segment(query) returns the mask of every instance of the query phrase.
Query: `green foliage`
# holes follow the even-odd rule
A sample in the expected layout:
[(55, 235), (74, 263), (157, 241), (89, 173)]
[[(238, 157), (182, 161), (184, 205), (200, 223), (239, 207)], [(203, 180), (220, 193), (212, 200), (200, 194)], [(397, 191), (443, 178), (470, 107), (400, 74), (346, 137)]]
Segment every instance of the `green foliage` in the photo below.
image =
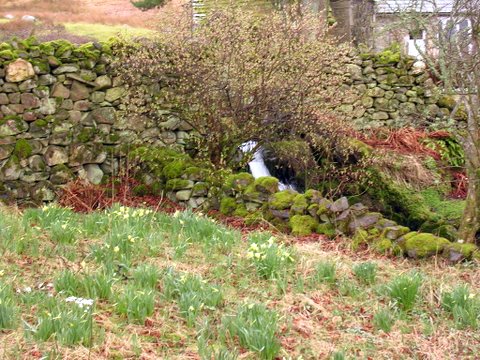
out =
[(401, 49), (399, 44), (397, 43), (396, 43), (391, 45), (380, 53), (376, 54), (376, 59), (377, 63), (384, 65), (395, 64), (401, 61)]
[(53, 338), (61, 344), (69, 346), (79, 344), (86, 346), (90, 346), (92, 341), (93, 323), (92, 317), (93, 307), (93, 300), (70, 297), (65, 299), (49, 298), (42, 303), (37, 315), (37, 323), (32, 325), (25, 322), (27, 335), (32, 336), (35, 340), (47, 341)]
[(362, 282), (366, 284), (372, 284), (374, 283), (376, 278), (377, 266), (375, 263), (371, 262), (364, 262), (362, 263), (356, 264), (353, 268), (353, 272), (358, 279)]
[(15, 328), (17, 321), (17, 308), (14, 301), (14, 295), (12, 289), (4, 284), (0, 283), (0, 331), (4, 330), (13, 329)]
[(165, 4), (166, 0), (140, 0), (138, 1), (131, 1), (131, 2), (134, 6), (143, 10), (147, 10), (162, 6)]
[(374, 327), (378, 330), (381, 330), (386, 333), (389, 333), (395, 323), (395, 316), (393, 312), (389, 309), (387, 307), (376, 312), (373, 317), (373, 323)]
[(465, 164), (465, 154), (462, 146), (456, 139), (452, 137), (447, 138), (433, 139), (427, 138), (423, 140), (425, 146), (437, 152), (441, 155), (442, 160), (452, 167), (462, 168)]
[(32, 153), (32, 147), (28, 141), (24, 139), (18, 139), (15, 144), (14, 153), (15, 154), (20, 158), (25, 159), (23, 158), (28, 158)]
[(236, 315), (224, 317), (222, 321), (222, 328), (227, 336), (233, 339), (237, 338), (241, 346), (255, 352), (259, 353), (259, 358), (267, 360), (274, 360), (280, 349), (280, 344), (276, 336), (278, 329), (278, 315), (273, 311), (269, 310), (262, 304), (250, 304), (241, 306), (237, 311)]
[(450, 292), (443, 292), (441, 301), (443, 309), (452, 314), (456, 325), (460, 329), (464, 329), (469, 327), (473, 329), (478, 329), (480, 324), (480, 298), (478, 295), (472, 293), (468, 285), (459, 285)]
[(254, 234), (249, 237), (249, 247), (247, 251), (246, 256), (254, 265), (259, 276), (268, 279), (278, 279), (285, 276), (287, 272), (291, 269), (294, 262), (293, 251), (282, 244), (278, 244), (275, 238), (267, 233), (263, 234), (257, 233), (259, 234)]
[[(345, 76), (342, 66), (349, 61), (349, 47), (345, 44), (339, 44), (329, 36), (320, 16), (300, 16), (299, 11), (275, 12), (260, 14), (246, 7), (237, 5), (207, 13), (192, 33), (191, 14), (182, 19), (166, 36), (159, 36), (158, 41), (142, 42), (142, 46), (127, 43), (118, 47), (119, 59), (114, 64), (132, 90), (124, 100), (130, 104), (133, 96), (135, 104), (139, 104), (138, 113), (153, 117), (158, 116), (159, 101), (170, 100), (180, 118), (187, 121), (197, 132), (189, 145), (196, 149), (196, 158), (208, 159), (217, 167), (235, 166), (238, 162), (238, 147), (245, 142), (256, 138), (260, 144), (279, 139), (277, 134), (284, 134), (296, 138), (328, 127), (338, 132), (339, 122), (334, 127), (326, 121), (323, 113), (329, 113), (341, 99), (336, 89)], [(161, 84), (161, 88), (152, 97), (147, 86), (143, 89), (136, 86), (144, 78), (146, 73), (152, 83)], [(298, 97), (315, 100), (298, 103)], [(299, 26), (306, 31), (298, 32)]]
[(406, 312), (411, 311), (415, 305), (419, 296), (419, 292), (422, 281), (422, 276), (418, 273), (413, 273), (396, 276), (387, 286), (387, 290), (388, 294), (396, 306), (402, 310)]
[(140, 287), (147, 289), (155, 289), (159, 280), (161, 275), (159, 270), (156, 266), (148, 264), (143, 264), (135, 268), (133, 272), (133, 278), (135, 283)]
[(322, 261), (317, 264), (312, 279), (312, 284), (315, 285), (321, 283), (326, 283), (331, 285), (335, 284), (336, 280), (336, 264), (332, 261)]
[(168, 268), (163, 278), (163, 296), (168, 299), (173, 299), (177, 301), (180, 310), (180, 314), (186, 319), (188, 326), (193, 326), (196, 319), (199, 314), (206, 310), (214, 310), (222, 305), (223, 301), (223, 294), (218, 286), (210, 285), (199, 276), (185, 273), (178, 273), (170, 268)]
[(433, 188), (425, 189), (421, 193), (424, 199), (425, 203), (437, 213), (442, 216), (449, 220), (458, 221), (463, 214), (465, 207), (465, 201), (462, 200), (446, 199), (444, 197), (437, 189)]
[(145, 322), (146, 318), (152, 315), (154, 311), (155, 299), (155, 293), (153, 290), (140, 287), (136, 284), (130, 284), (120, 290), (120, 292), (116, 297), (116, 303), (115, 310), (120, 314), (126, 316), (129, 322), (138, 324), (142, 324)]

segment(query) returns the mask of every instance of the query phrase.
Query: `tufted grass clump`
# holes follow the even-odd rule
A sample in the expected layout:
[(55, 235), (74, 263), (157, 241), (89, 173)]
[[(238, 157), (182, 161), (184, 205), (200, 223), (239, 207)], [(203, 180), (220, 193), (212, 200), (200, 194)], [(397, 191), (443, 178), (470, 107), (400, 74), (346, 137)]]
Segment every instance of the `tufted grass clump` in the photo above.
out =
[(149, 264), (141, 264), (133, 270), (133, 279), (136, 285), (143, 288), (148, 289), (154, 289), (156, 288), (161, 275), (160, 270), (156, 266)]
[(358, 280), (365, 284), (372, 284), (376, 281), (377, 266), (375, 263), (371, 262), (362, 262), (364, 263), (356, 264), (352, 269), (354, 274)]
[(403, 274), (396, 277), (387, 285), (387, 292), (390, 297), (396, 306), (402, 310), (406, 312), (411, 311), (415, 305), (419, 296), (419, 291), (422, 284), (422, 276), (418, 273), (413, 273), (409, 274)]
[(75, 296), (83, 294), (85, 288), (82, 279), (79, 275), (68, 269), (62, 271), (54, 281), (54, 286), (56, 291), (60, 293), (65, 293), (63, 294)]
[(387, 308), (386, 308), (378, 310), (374, 315), (373, 318), (373, 324), (376, 330), (381, 330), (386, 333), (389, 333), (395, 323), (396, 318), (394, 313), (389, 309)]
[(14, 298), (14, 294), (10, 286), (6, 286), (0, 283), (0, 331), (3, 330), (15, 329), (17, 322), (17, 308), (15, 304)]
[(327, 261), (322, 261), (317, 264), (315, 271), (311, 280), (313, 285), (324, 283), (332, 285), (336, 283), (336, 265), (333, 261), (325, 260)]
[(471, 292), (471, 289), (466, 285), (459, 285), (449, 292), (443, 292), (441, 300), (442, 308), (446, 311), (453, 315), (453, 317), (456, 327), (460, 329), (470, 328), (474, 329), (478, 329), (480, 324), (480, 299), (478, 295)]
[(223, 303), (224, 299), (223, 294), (219, 286), (209, 284), (198, 275), (183, 273), (178, 273), (170, 268), (166, 270), (163, 280), (162, 292), (164, 297), (168, 300), (174, 300), (177, 302), (181, 316), (185, 318), (188, 326), (193, 326), (195, 321), (199, 314), (206, 310), (214, 310), (220, 307)]
[(115, 308), (116, 312), (127, 317), (128, 322), (138, 324), (142, 324), (145, 322), (146, 318), (152, 315), (154, 311), (156, 295), (154, 290), (141, 288), (134, 284), (130, 284), (120, 290), (120, 292), (116, 297), (116, 301)]
[(276, 357), (280, 349), (280, 344), (276, 334), (278, 330), (278, 317), (277, 313), (268, 309), (262, 304), (247, 304), (240, 307), (235, 315), (227, 316), (222, 319), (222, 329), (225, 335), (227, 335), (232, 339), (237, 339), (241, 346), (245, 348), (258, 353), (261, 359), (271, 360)]
[(263, 278), (268, 279), (283, 279), (295, 262), (293, 252), (290, 248), (286, 247), (282, 244), (278, 244), (275, 238), (267, 233), (265, 234), (253, 234), (249, 239), (250, 246), (247, 251), (246, 256), (254, 266), (258, 275)]
[(38, 341), (47, 341), (54, 339), (61, 344), (67, 346), (78, 345), (91, 346), (93, 338), (93, 313), (94, 301), (90, 299), (86, 299), (73, 297), (63, 298), (55, 298), (47, 298), (42, 302), (36, 315), (36, 322), (32, 324), (25, 322), (25, 332), (27, 337), (31, 337)]

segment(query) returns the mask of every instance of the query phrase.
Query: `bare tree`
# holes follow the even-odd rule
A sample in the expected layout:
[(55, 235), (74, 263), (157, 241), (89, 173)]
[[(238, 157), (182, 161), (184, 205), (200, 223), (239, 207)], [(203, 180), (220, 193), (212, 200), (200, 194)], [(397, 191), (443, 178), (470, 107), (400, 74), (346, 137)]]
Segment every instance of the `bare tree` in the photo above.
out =
[(450, 96), (457, 101), (452, 116), (463, 112), (465, 123), (458, 126), (455, 132), (464, 149), (466, 160), (466, 168), (469, 184), (465, 210), (459, 231), (459, 238), (466, 242), (475, 243), (480, 231), (480, 102), (479, 98), (480, 80), (480, 0), (410, 0), (406, 6), (404, 2), (386, 1), (390, 4), (399, 4), (395, 12), (398, 17), (397, 25), (414, 31), (423, 30), (428, 34), (426, 47), (417, 46), (418, 51), (431, 72), (441, 82), (445, 95)]

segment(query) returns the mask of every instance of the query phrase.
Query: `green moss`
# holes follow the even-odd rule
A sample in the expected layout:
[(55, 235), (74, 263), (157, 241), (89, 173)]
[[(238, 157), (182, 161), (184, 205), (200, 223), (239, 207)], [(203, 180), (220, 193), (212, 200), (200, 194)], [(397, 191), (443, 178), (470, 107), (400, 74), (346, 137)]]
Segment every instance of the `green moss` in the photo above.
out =
[(32, 59), (31, 62), (33, 66), (38, 68), (39, 69), (41, 73), (49, 73), (50, 71), (50, 67), (48, 61), (41, 59)]
[(430, 188), (421, 192), (421, 193), (426, 204), (436, 212), (448, 220), (452, 220), (458, 222), (461, 218), (463, 214), (465, 207), (465, 200), (444, 199), (441, 193), (435, 188)]
[[(232, 189), (236, 191), (242, 191), (246, 190), (249, 186), (255, 182), (255, 178), (249, 173), (243, 172), (241, 173), (233, 174), (227, 177), (225, 183), (225, 187), (228, 189)], [(254, 189), (255, 188), (251, 188), (250, 191)]]
[(444, 95), (442, 96), (441, 96), (437, 103), (438, 106), (442, 108), (446, 108), (450, 110), (451, 111), (454, 109), (457, 103), (453, 97), (452, 96)]
[(39, 119), (34, 122), (34, 125), (38, 127), (45, 127), (49, 124), (48, 123), (47, 121), (43, 119)]
[(227, 197), (225, 197), (221, 199), (220, 206), (220, 212), (225, 215), (232, 215), (236, 209), (237, 207), (237, 203), (235, 198)]
[(93, 43), (87, 43), (80, 46), (74, 50), (74, 55), (80, 58), (85, 57), (91, 59), (97, 60), (100, 58), (101, 54), (100, 50), (96, 49)]
[(193, 186), (192, 191), (193, 194), (200, 193), (207, 193), (210, 186), (206, 183), (198, 182)]
[(206, 178), (208, 170), (195, 166), (188, 166), (183, 173), (183, 175), (187, 177), (188, 179), (198, 181), (203, 180)]
[(239, 204), (233, 213), (234, 216), (242, 217), (246, 217), (249, 213), (244, 204)]
[(83, 128), (80, 133), (77, 137), (78, 142), (85, 143), (91, 140), (95, 133), (95, 129), (91, 128)]
[(32, 147), (28, 141), (24, 139), (20, 139), (16, 141), (16, 142), (14, 150), (14, 154), (16, 155), (20, 158), (25, 158), (29, 157), (32, 153)]
[(374, 169), (371, 169), (369, 181), (375, 185), (374, 187), (369, 184), (364, 187), (370, 201), (384, 216), (413, 229), (418, 229), (426, 222), (441, 223), (442, 217), (434, 213), (425, 202), (422, 196), (418, 193), (394, 182), (385, 175)]
[(475, 244), (467, 243), (461, 243), (455, 242), (457, 243), (452, 243), (447, 246), (446, 246), (445, 250), (446, 252), (453, 251), (462, 254), (465, 259), (470, 260), (476, 256), (480, 256), (480, 250)]
[(374, 250), (383, 254), (390, 252), (393, 248), (393, 242), (389, 239), (385, 238), (381, 238), (373, 242), (372, 247)]
[(16, 51), (12, 50), (3, 50), (1, 51), (0, 52), (0, 58), (2, 58), (8, 60), (12, 60), (17, 58), (18, 57), (18, 53)]
[(46, 42), (39, 44), (39, 46), (40, 52), (48, 56), (53, 56), (55, 52), (55, 49), (54, 45), (50, 42)]
[(151, 187), (151, 193), (155, 195), (160, 194), (163, 192), (163, 184), (159, 181), (157, 181), (152, 184), (151, 183), (150, 189)]
[(270, 208), (276, 210), (280, 210), (289, 209), (293, 204), (298, 193), (295, 192), (291, 190), (284, 190), (273, 194), (270, 198), (269, 197), (268, 204)]
[(167, 181), (165, 188), (172, 191), (187, 189), (192, 187), (192, 183), (191, 181), (177, 178), (175, 179), (171, 179)]
[(353, 138), (349, 139), (349, 144), (351, 148), (365, 157), (366, 157), (372, 154), (373, 148), (365, 143), (357, 139)]
[(294, 201), (291, 207), (291, 210), (296, 214), (304, 214), (308, 207), (308, 202), (305, 194), (298, 194), (294, 199)]
[(292, 234), (298, 236), (306, 236), (312, 234), (316, 230), (318, 226), (318, 222), (311, 216), (307, 215), (295, 215), (290, 218), (289, 225), (292, 231)]
[(55, 49), (55, 53), (53, 54), (57, 57), (62, 57), (66, 55), (70, 52), (74, 50), (75, 46), (73, 44), (66, 40), (60, 39), (61, 40), (56, 40), (51, 42), (51, 44)]
[(269, 176), (264, 176), (266, 177), (260, 177), (255, 180), (254, 184), (257, 191), (268, 193), (272, 194), (278, 192), (279, 189), (278, 184), (279, 186), (279, 181), (277, 178)]
[(331, 238), (336, 236), (336, 230), (333, 224), (327, 223), (323, 223), (325, 224), (319, 224), (316, 229), (316, 231), (318, 234), (322, 234), (327, 236)]
[(322, 198), (322, 194), (320, 191), (311, 189), (307, 189), (309, 190), (306, 190), (304, 195), (308, 201), (316, 201), (321, 199)]
[(416, 233), (413, 235), (410, 233), (405, 236), (405, 241), (402, 247), (407, 254), (412, 257), (418, 258), (422, 258), (434, 255), (442, 252), (447, 245), (451, 244), (447, 239), (435, 236), (436, 235), (425, 233)]
[(2, 43), (0, 43), (0, 51), (8, 50), (12, 50), (13, 48), (11, 44), (4, 42)]
[(382, 65), (386, 65), (395, 64), (401, 61), (401, 55), (400, 46), (397, 44), (392, 44), (392, 45), (376, 55), (376, 63)]

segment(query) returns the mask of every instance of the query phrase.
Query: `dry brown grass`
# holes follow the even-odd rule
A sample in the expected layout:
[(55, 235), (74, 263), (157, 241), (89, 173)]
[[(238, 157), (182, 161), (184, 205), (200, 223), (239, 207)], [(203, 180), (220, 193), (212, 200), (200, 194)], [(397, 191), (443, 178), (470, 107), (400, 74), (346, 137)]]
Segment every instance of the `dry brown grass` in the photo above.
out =
[(130, 0), (23, 0), (2, 0), (0, 7), (0, 16), (10, 14), (19, 17), (26, 15), (31, 15), (36, 17), (42, 21), (52, 21), (56, 23), (75, 22), (82, 22), (94, 24), (105, 24), (112, 25), (123, 24), (135, 27), (155, 28), (163, 16), (167, 17), (174, 16), (180, 11), (187, 0), (171, 0), (165, 6), (160, 9), (155, 9), (148, 11), (142, 11), (132, 5)]

